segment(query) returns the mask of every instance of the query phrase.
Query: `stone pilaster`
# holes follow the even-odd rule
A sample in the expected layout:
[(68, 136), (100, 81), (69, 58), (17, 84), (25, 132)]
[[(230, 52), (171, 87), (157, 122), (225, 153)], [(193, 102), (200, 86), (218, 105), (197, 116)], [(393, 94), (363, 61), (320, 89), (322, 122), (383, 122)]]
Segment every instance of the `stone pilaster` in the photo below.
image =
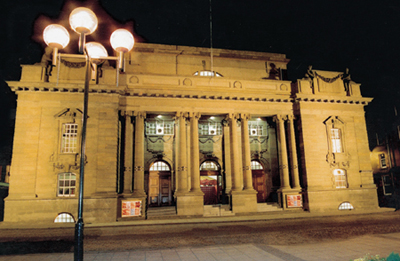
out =
[(126, 112), (124, 116), (125, 118), (125, 135), (124, 139), (125, 141), (124, 148), (125, 146), (124, 153), (124, 171), (123, 194), (126, 195), (130, 195), (132, 192), (132, 177), (133, 157), (132, 153), (133, 145), (133, 127), (131, 115), (129, 112)]
[(240, 115), (241, 123), (241, 134), (242, 140), (241, 138), (242, 144), (242, 159), (243, 173), (244, 189), (254, 191), (252, 179), (251, 160), (250, 143), (248, 125), (248, 120), (250, 119), (250, 115), (248, 114), (242, 114)]
[(242, 191), (243, 189), (243, 177), (240, 168), (240, 164), (238, 139), (237, 122), (239, 118), (239, 114), (230, 114), (228, 117), (230, 128), (231, 153), (231, 158), (232, 170), (231, 168), (232, 176), (232, 191)]
[(296, 143), (295, 134), (294, 117), (293, 115), (289, 115), (288, 119), (289, 123), (290, 141), (290, 155), (291, 160), (290, 164), (291, 170), (291, 175), (293, 184), (293, 189), (300, 190), (301, 190), (299, 179), (298, 163), (297, 154)]
[(133, 195), (136, 197), (146, 197), (144, 189), (144, 131), (144, 120), (146, 116), (145, 112), (138, 111), (134, 113), (135, 119), (135, 144), (134, 167), (134, 184)]
[(291, 189), (290, 184), (289, 178), (288, 161), (288, 156), (286, 143), (286, 139), (284, 122), (287, 118), (287, 116), (285, 115), (277, 115), (275, 116), (274, 117), (274, 121), (277, 122), (278, 134), (278, 138), (279, 158), (279, 162), (280, 176), (281, 186), (279, 190), (286, 190)]

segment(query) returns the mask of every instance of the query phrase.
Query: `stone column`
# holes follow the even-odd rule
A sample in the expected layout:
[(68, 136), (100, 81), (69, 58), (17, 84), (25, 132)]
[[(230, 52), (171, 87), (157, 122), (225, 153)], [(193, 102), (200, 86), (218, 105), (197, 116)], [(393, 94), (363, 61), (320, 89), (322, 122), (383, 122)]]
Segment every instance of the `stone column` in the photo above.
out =
[(274, 121), (277, 122), (278, 134), (279, 159), (279, 163), (280, 175), (281, 185), (280, 190), (290, 189), (289, 173), (288, 168), (288, 158), (286, 142), (285, 130), (284, 123), (287, 117), (283, 115), (277, 115), (275, 116), (274, 117)]
[(188, 191), (188, 187), (187, 164), (187, 155), (186, 132), (186, 113), (179, 112), (175, 115), (178, 121), (178, 126), (179, 130), (178, 135), (179, 135), (178, 140), (178, 158), (177, 174), (176, 179), (177, 177), (177, 190), (176, 194), (181, 195), (185, 195)]
[(295, 129), (294, 122), (294, 116), (289, 114), (288, 119), (289, 123), (290, 139), (290, 147), (291, 169), (291, 173), (293, 184), (292, 184), (294, 189), (301, 189), (299, 179), (298, 163), (296, 145), (295, 132), (294, 127)]
[(235, 191), (242, 191), (243, 189), (243, 177), (240, 168), (239, 148), (238, 143), (237, 122), (239, 115), (237, 114), (231, 114), (227, 117), (229, 117), (230, 132), (231, 148), (232, 178), (232, 190)]
[(249, 137), (248, 122), (249, 118), (250, 120), (250, 115), (248, 114), (241, 114), (240, 116), (241, 120), (241, 124), (242, 146), (242, 161), (243, 171), (244, 189), (247, 190), (254, 190), (253, 187), (252, 177), (251, 162), (250, 141)]
[(190, 159), (191, 163), (190, 165), (191, 169), (190, 173), (191, 183), (191, 187), (190, 191), (193, 192), (201, 192), (200, 186), (199, 153), (199, 142), (198, 125), (198, 121), (201, 116), (201, 114), (197, 112), (192, 112), (189, 114), (190, 120)]
[(132, 190), (132, 177), (133, 155), (132, 156), (133, 149), (133, 126), (132, 122), (131, 113), (125, 112), (125, 136), (124, 141), (125, 139), (124, 148), (124, 171), (123, 194), (126, 195), (131, 194)]
[(225, 189), (226, 195), (230, 193), (232, 189), (232, 174), (231, 153), (231, 148), (230, 137), (229, 124), (228, 119), (224, 119), (222, 122), (223, 128), (224, 149), (224, 157), (225, 161), (224, 165), (225, 177)]
[(134, 188), (133, 193), (135, 197), (145, 197), (146, 195), (144, 189), (144, 142), (145, 144), (144, 135), (144, 120), (146, 116), (145, 112), (138, 111), (134, 113), (135, 119), (135, 144), (134, 167)]

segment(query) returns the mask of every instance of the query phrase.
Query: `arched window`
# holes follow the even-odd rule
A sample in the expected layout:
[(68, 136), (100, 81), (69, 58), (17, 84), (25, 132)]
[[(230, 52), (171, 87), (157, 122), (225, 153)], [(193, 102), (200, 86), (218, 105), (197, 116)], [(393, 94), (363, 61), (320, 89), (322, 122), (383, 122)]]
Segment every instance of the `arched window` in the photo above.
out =
[(342, 210), (350, 210), (354, 209), (354, 208), (350, 202), (342, 202), (339, 206), (339, 208), (337, 209)]
[(251, 169), (254, 170), (262, 170), (263, 168), (264, 167), (260, 164), (261, 163), (255, 160), (254, 160), (252, 161), (251, 162)]
[(341, 169), (336, 169), (333, 171), (335, 182), (336, 189), (337, 188), (347, 188), (347, 179), (345, 170)]
[(218, 171), (219, 169), (217, 165), (214, 161), (205, 161), (201, 164), (200, 169), (202, 171)]
[(208, 77), (206, 76), (211, 77), (215, 76), (218, 77), (222, 77), (222, 75), (218, 73), (213, 71), (204, 70), (202, 71), (198, 71), (193, 74), (195, 76), (204, 76)]
[(71, 214), (67, 213), (61, 213), (55, 218), (54, 223), (75, 223), (74, 217)]
[(72, 173), (61, 173), (59, 174), (58, 175), (58, 197), (74, 197), (76, 192), (76, 175)]
[(170, 167), (165, 162), (161, 161), (157, 161), (153, 163), (150, 168), (150, 171), (170, 171)]

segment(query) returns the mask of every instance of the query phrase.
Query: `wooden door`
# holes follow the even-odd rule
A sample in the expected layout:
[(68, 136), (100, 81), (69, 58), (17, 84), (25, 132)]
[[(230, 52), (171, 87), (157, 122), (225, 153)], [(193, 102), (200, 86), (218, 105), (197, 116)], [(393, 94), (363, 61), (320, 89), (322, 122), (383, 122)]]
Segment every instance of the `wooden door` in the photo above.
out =
[(266, 183), (265, 174), (261, 171), (257, 171), (253, 170), (252, 172), (253, 180), (253, 186), (254, 188), (257, 192), (257, 202), (260, 203), (265, 202), (266, 200), (267, 193), (266, 188)]
[(160, 187), (159, 180), (159, 176), (157, 171), (151, 171), (149, 175), (149, 180), (148, 191), (149, 189), (148, 196), (148, 205), (151, 206), (158, 206), (159, 204), (159, 194)]
[(158, 205), (164, 206), (168, 205), (168, 206), (172, 205), (172, 199), (171, 186), (170, 177), (160, 176), (159, 180), (160, 182), (160, 187), (159, 192), (160, 204)]

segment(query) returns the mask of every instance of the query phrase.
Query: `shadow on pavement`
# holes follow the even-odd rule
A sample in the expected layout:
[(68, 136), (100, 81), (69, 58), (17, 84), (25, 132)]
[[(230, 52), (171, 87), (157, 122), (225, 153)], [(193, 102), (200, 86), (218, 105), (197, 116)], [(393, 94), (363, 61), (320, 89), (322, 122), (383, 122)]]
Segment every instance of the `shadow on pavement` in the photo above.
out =
[(27, 242), (4, 242), (0, 243), (0, 255), (9, 255), (21, 254), (44, 253), (62, 253), (73, 252), (74, 241), (67, 241), (61, 240), (59, 241), (49, 241)]

